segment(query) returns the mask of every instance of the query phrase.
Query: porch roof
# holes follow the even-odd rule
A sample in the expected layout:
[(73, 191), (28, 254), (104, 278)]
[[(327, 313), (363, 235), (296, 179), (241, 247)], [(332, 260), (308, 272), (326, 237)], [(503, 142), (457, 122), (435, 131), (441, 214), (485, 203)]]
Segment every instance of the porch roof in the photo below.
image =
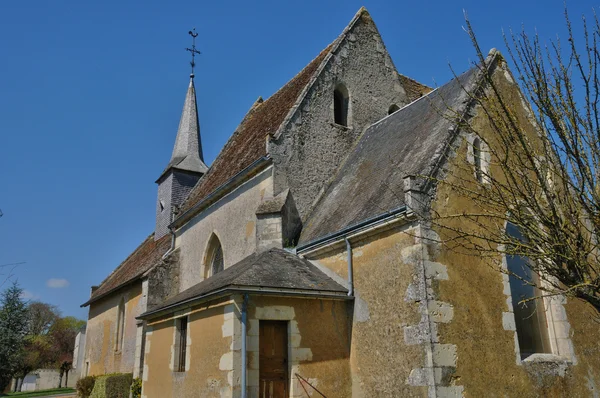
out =
[(203, 300), (216, 298), (217, 296), (238, 293), (270, 294), (338, 298), (347, 299), (348, 290), (333, 280), (307, 260), (285, 250), (273, 248), (260, 253), (254, 253), (219, 273), (166, 300), (160, 305), (142, 314), (137, 318), (148, 318), (155, 315), (173, 312), (180, 308)]

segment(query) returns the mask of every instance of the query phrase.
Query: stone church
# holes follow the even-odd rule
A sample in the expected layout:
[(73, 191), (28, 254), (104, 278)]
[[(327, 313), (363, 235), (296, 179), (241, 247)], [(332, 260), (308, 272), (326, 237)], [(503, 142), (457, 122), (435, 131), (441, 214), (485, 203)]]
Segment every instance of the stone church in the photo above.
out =
[[(509, 277), (482, 265), (481, 259), (451, 252), (425, 238), (435, 233), (417, 218), (417, 196), (428, 196), (433, 207), (455, 210), (470, 204), (454, 200), (442, 186), (435, 189), (418, 176), (438, 176), (444, 161), (472, 161), (473, 140), (457, 140), (461, 133), (439, 110), (446, 106), (483, 120), (480, 134), (489, 134), (482, 117), (467, 99), (485, 84), (477, 67), (434, 90), (398, 73), (371, 16), (363, 7), (334, 41), (269, 99), (257, 99), (212, 164), (204, 163), (193, 74), (190, 79), (171, 159), (157, 179), (156, 229), (98, 286), (94, 286), (85, 306), (89, 307), (83, 373), (89, 375), (128, 371), (143, 380), (143, 397), (365, 397), (600, 396), (599, 328), (580, 301), (557, 297), (540, 302), (537, 312), (524, 320), (510, 294), (515, 285)], [(500, 54), (492, 50), (487, 61), (493, 79), (517, 102), (520, 94)]]

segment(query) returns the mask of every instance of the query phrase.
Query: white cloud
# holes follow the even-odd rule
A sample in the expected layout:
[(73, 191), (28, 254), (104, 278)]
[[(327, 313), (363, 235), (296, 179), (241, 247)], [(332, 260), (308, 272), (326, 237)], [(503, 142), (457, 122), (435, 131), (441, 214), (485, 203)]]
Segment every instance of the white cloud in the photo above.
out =
[(40, 297), (31, 292), (27, 290), (23, 290), (20, 297), (25, 300), (35, 300), (39, 298)]
[(69, 286), (69, 281), (65, 279), (54, 278), (50, 278), (46, 283), (47, 286), (51, 288), (64, 288)]

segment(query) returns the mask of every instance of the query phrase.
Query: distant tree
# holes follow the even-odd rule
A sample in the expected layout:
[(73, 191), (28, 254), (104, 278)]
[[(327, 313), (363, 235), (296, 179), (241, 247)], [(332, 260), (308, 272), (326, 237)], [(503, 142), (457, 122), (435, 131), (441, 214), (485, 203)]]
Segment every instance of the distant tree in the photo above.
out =
[[(43, 368), (50, 363), (52, 358), (51, 345), (49, 341), (49, 337), (46, 335), (37, 335), (33, 336), (26, 336), (22, 355), (19, 362), (19, 366), (14, 376), (22, 379), (30, 372), (37, 369)], [(21, 391), (20, 385), (17, 391)]]
[(78, 332), (85, 326), (86, 322), (71, 316), (66, 317), (59, 318), (52, 324), (49, 330), (49, 334), (51, 338), (54, 356), (55, 360), (54, 364), (60, 370), (59, 389), (62, 385), (62, 380), (64, 374), (65, 376), (65, 387), (68, 380), (68, 374), (72, 367), (73, 353), (75, 346), (75, 339)]
[(51, 338), (54, 353), (57, 364), (64, 355), (72, 355), (75, 345), (75, 339), (77, 334), (86, 323), (83, 321), (71, 316), (67, 316), (58, 319), (53, 323), (48, 332)]
[(28, 304), (28, 335), (42, 335), (47, 334), (51, 327), (60, 316), (60, 312), (57, 306), (37, 301), (33, 301)]
[[(68, 373), (72, 366), (72, 356), (76, 334), (86, 323), (73, 317), (61, 317), (57, 306), (37, 301), (27, 304), (26, 334), (23, 340), (23, 348), (15, 360), (14, 376), (17, 380), (22, 379), (33, 370), (44, 368), (58, 368), (60, 372), (60, 385), (62, 385), (62, 378), (65, 374), (65, 382), (68, 382)], [(14, 391), (21, 391), (21, 386), (16, 383)]]
[(23, 350), (27, 326), (27, 309), (26, 304), (21, 298), (22, 290), (15, 281), (11, 286), (5, 289), (0, 297), (0, 391), (4, 391), (11, 380), (22, 361)]

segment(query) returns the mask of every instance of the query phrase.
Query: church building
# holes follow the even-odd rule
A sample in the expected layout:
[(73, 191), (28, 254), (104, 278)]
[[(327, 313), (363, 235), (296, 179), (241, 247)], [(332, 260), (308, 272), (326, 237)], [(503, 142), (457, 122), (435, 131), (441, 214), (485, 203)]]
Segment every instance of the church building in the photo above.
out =
[[(474, 173), (462, 176), (480, 184), (480, 167), (493, 167), (492, 162), (473, 162), (473, 150), (480, 150), (477, 137), (464, 137), (442, 110), (451, 109), (480, 120), (482, 136), (491, 131), (469, 97), (486, 86), (477, 66), (434, 90), (398, 73), (370, 14), (362, 7), (341, 34), (270, 98), (255, 102), (211, 165), (204, 163), (193, 73), (190, 78), (171, 159), (157, 179), (156, 228), (109, 276), (91, 291), (85, 347), (82, 364), (84, 376), (126, 371), (142, 379), (142, 397), (365, 397), (598, 396), (600, 392), (600, 331), (583, 302), (562, 297), (545, 298), (534, 313), (524, 318), (511, 295), (517, 285), (507, 276), (485, 266), (483, 259), (452, 252), (428, 238), (437, 233), (419, 218), (424, 202), (442, 212), (457, 211), (471, 204), (453, 199), (451, 191), (430, 181), (449, 177), (443, 172), (455, 162), (470, 164)], [(493, 49), (485, 63), (495, 82), (517, 103), (520, 93), (501, 55)]]

